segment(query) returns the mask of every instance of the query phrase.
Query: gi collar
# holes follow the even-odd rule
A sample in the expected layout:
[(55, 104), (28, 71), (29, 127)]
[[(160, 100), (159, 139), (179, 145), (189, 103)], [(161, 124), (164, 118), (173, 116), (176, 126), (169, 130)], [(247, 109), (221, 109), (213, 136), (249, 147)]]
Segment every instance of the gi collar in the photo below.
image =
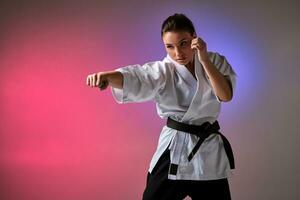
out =
[(181, 76), (191, 85), (195, 87), (197, 80), (199, 80), (199, 70), (198, 70), (201, 66), (200, 62), (199, 62), (197, 54), (195, 52), (194, 57), (194, 59), (195, 75), (197, 79), (196, 81), (195, 77), (192, 74), (186, 67), (185, 65), (180, 64), (171, 58), (169, 54), (167, 54), (166, 58), (172, 63), (174, 64), (176, 69)]

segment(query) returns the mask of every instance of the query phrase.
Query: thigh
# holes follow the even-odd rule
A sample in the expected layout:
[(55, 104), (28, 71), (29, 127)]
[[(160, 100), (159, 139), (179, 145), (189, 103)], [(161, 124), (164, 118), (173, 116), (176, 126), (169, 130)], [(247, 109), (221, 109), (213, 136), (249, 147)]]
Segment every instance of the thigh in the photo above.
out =
[(147, 182), (146, 187), (143, 194), (143, 200), (182, 200), (186, 195), (183, 191), (180, 184), (173, 180), (169, 180), (168, 177), (168, 172), (170, 160), (169, 155), (169, 149), (167, 148), (158, 161), (151, 173), (150, 175), (149, 171), (147, 177)]
[(224, 200), (231, 200), (231, 196), (230, 191), (228, 180), (229, 179), (225, 178), (223, 179), (204, 181), (195, 181), (190, 185), (191, 191), (190, 189), (189, 196), (194, 200), (219, 200), (217, 199)]

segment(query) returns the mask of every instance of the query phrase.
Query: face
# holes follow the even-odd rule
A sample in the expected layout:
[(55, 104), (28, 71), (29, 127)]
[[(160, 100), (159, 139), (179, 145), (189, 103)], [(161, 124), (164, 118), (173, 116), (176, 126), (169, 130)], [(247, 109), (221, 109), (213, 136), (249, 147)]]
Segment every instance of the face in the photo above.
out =
[(180, 64), (184, 65), (188, 65), (189, 63), (193, 62), (195, 50), (191, 49), (191, 43), (192, 39), (196, 37), (196, 33), (192, 36), (189, 32), (184, 31), (182, 32), (168, 32), (164, 33), (163, 38), (162, 38), (167, 52), (171, 58)]

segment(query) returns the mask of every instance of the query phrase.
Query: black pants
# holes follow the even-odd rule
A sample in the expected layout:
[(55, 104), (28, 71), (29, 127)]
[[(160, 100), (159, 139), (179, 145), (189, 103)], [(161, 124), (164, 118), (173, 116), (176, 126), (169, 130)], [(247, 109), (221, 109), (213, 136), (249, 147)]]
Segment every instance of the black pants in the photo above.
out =
[(167, 178), (168, 174), (168, 170), (170, 161), (170, 150), (167, 148), (158, 161), (151, 173), (151, 175), (148, 171), (147, 179), (147, 183), (143, 195), (143, 200), (182, 200), (188, 195), (194, 200), (231, 200), (230, 190), (229, 185), (227, 178), (215, 180), (170, 180)]

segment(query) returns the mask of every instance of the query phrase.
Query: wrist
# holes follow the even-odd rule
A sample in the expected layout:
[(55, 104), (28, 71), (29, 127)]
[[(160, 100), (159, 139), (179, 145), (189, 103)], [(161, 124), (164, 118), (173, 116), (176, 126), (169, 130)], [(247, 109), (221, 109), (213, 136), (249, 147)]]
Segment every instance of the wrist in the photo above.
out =
[(109, 81), (110, 82), (112, 82), (115, 78), (117, 71), (109, 71), (105, 73), (103, 78)]
[(107, 72), (104, 76), (104, 80), (105, 79), (107, 80), (109, 85), (112, 87), (114, 87), (122, 89), (123, 87), (123, 76), (121, 72), (117, 71), (111, 71)]

